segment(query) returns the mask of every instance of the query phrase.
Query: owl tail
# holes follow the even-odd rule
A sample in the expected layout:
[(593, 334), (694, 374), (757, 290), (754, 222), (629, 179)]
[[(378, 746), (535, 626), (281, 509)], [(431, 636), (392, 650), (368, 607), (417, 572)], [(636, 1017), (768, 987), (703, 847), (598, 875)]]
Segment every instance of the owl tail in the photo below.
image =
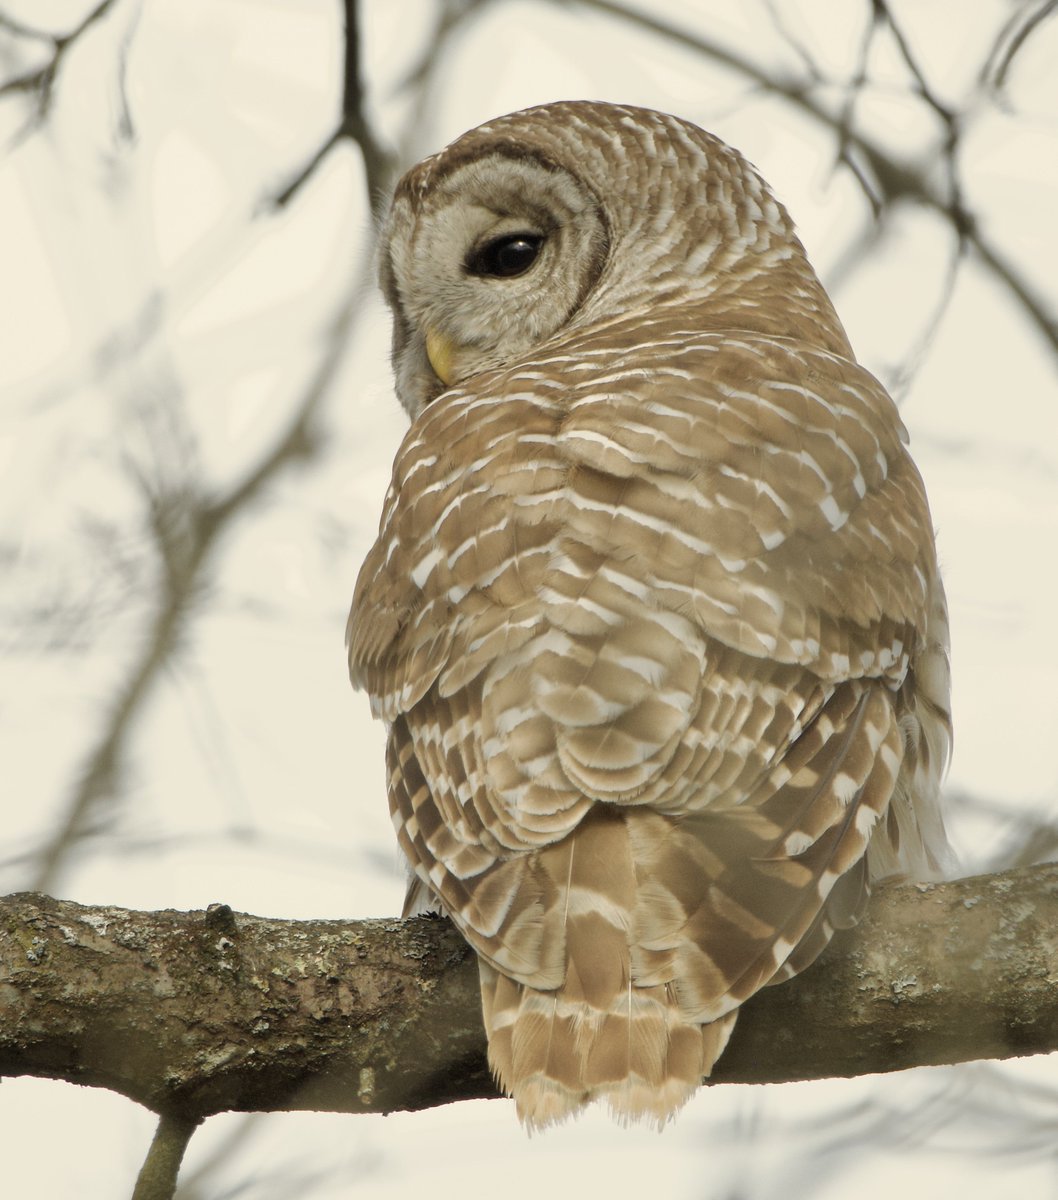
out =
[(502, 1088), (515, 1099), (520, 1117), (531, 1129), (559, 1121), (592, 1101), (604, 1100), (620, 1122), (648, 1121), (661, 1126), (687, 1102), (720, 1055), (734, 1026), (735, 1012), (709, 1014), (710, 1022), (688, 1012), (677, 981), (678, 969), (670, 952), (655, 964), (641, 937), (650, 932), (639, 909), (650, 893), (637, 878), (637, 842), (673, 832), (669, 821), (655, 814), (623, 812), (607, 805), (594, 811), (570, 838), (539, 853), (534, 873), (560, 920), (565, 964), (559, 987), (533, 986), (535, 979), (516, 980), (480, 959), (481, 988), (491, 1067)]
[(596, 1099), (605, 1100), (619, 1120), (664, 1123), (687, 1101), (715, 1063), (733, 1029), (737, 1007), (760, 988), (803, 970), (826, 944), (833, 929), (855, 923), (866, 899), (869, 879), (863, 852), (895, 788), (903, 747), (895, 697), (883, 686), (854, 681), (836, 690), (797, 742), (738, 807), (669, 817), (646, 807), (597, 806), (568, 837), (522, 860), (539, 897), (519, 910), (519, 929), (528, 945), (531, 933), (561, 957), (558, 972), (537, 953), (530, 972), (519, 968), (508, 937), (508, 972), (496, 953), (480, 964), (483, 1005), (492, 1069), (529, 1127), (548, 1125)]
[(508, 978), (481, 960), (479, 966), (490, 1065), (502, 1089), (515, 1099), (518, 1117), (531, 1130), (557, 1123), (598, 1099), (606, 1102), (613, 1116), (623, 1124), (645, 1122), (662, 1127), (690, 1098), (722, 1052), (734, 1026), (737, 1011), (708, 1024), (688, 1023), (661, 987), (641, 988), (627, 986), (621, 995), (612, 997), (610, 1009), (601, 1009), (584, 998), (571, 998), (570, 989), (544, 993)]

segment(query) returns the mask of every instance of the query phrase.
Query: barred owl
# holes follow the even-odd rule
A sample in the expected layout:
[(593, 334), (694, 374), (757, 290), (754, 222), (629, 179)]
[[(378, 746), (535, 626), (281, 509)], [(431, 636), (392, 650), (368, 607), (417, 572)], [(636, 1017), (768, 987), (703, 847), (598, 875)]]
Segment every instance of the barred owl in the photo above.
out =
[(384, 236), (380, 283), (393, 314), (396, 390), (413, 420), (397, 456), (377, 538), (359, 574), (348, 631), (350, 673), (388, 729), (388, 798), (400, 845), (414, 871), (405, 912), (445, 911), (477, 953), (491, 1068), (529, 1127), (550, 1124), (600, 1098), (620, 1120), (667, 1121), (711, 1072), (746, 998), (803, 970), (862, 911), (872, 879), (935, 874), (946, 847), (936, 799), (950, 744), (948, 628), (927, 501), (892, 400), (856, 358), (785, 212), (753, 168), (729, 146), (677, 117), (607, 103), (556, 103), (489, 121), (409, 171), (397, 186)]

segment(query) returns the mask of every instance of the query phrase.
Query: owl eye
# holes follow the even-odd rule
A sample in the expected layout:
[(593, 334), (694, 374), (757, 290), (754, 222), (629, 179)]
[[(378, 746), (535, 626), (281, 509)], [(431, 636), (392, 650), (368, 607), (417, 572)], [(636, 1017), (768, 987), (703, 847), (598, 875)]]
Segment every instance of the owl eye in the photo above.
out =
[(531, 233), (516, 233), (499, 237), (474, 251), (468, 259), (466, 265), (467, 271), (472, 275), (510, 278), (523, 274), (536, 260), (544, 240), (543, 236)]

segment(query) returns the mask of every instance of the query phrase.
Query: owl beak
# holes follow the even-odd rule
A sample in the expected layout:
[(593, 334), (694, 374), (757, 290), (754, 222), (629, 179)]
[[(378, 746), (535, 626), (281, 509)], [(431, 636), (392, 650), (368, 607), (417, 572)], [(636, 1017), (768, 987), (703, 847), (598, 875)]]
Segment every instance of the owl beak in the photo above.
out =
[(446, 386), (450, 386), (457, 378), (458, 366), (458, 345), (444, 335), (430, 328), (426, 333), (425, 343), (427, 356), (431, 367), (437, 376)]

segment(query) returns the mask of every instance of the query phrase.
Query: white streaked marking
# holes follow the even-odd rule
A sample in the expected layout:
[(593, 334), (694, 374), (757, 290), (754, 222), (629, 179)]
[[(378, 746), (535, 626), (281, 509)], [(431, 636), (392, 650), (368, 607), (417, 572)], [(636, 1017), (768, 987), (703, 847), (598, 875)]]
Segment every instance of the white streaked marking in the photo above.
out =
[(591, 500), (572, 489), (562, 489), (558, 494), (569, 501), (572, 506), (581, 511), (598, 512), (625, 519), (662, 536), (668, 535), (696, 553), (711, 556), (715, 553), (713, 545), (666, 521), (622, 506), (609, 504), (603, 501)]
[(544, 604), (557, 608), (564, 609), (572, 608), (585, 611), (596, 616), (610, 627), (614, 627), (622, 623), (623, 617), (612, 610), (584, 596), (569, 597), (550, 587), (543, 587), (538, 594)]
[(880, 813), (873, 808), (865, 804), (859, 806), (855, 815), (854, 824), (857, 831), (864, 839), (868, 836), (880, 818)]
[(598, 915), (619, 930), (628, 931), (630, 927), (630, 915), (627, 908), (614, 902), (594, 889), (575, 885), (568, 889), (566, 899), (566, 911), (569, 916), (584, 915)]
[(795, 857), (810, 848), (814, 843), (814, 839), (802, 830), (795, 830), (784, 839), (783, 850), (791, 857)]
[(841, 509), (831, 494), (827, 494), (819, 502), (818, 506), (834, 532), (842, 527), (849, 520), (849, 514)]
[(424, 589), (427, 580), (432, 573), (434, 568), (444, 557), (443, 551), (435, 547), (415, 564), (410, 571), (411, 579), (420, 590)]

